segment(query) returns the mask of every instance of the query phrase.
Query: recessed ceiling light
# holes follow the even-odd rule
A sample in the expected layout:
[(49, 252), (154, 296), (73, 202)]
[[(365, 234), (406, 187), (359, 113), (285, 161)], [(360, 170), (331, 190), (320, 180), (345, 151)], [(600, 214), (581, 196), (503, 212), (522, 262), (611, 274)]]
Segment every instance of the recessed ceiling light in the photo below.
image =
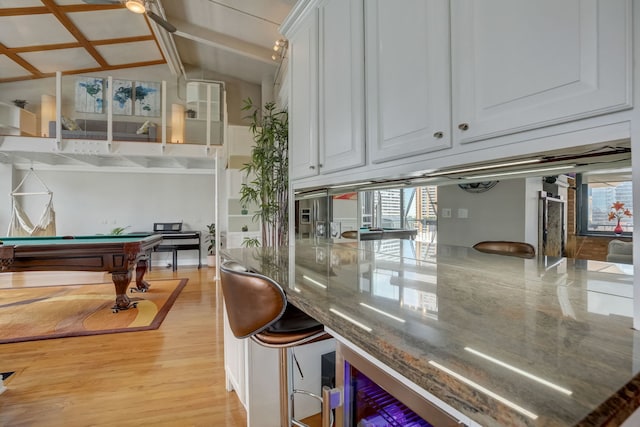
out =
[(141, 14), (146, 12), (146, 8), (144, 3), (143, 0), (127, 0), (125, 4), (126, 8), (132, 12), (136, 13)]

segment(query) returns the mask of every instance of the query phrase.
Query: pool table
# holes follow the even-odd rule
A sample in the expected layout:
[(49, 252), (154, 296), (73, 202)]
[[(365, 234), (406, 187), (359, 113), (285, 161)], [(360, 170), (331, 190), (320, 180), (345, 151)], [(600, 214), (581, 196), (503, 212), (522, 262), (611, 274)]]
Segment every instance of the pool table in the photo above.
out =
[(143, 277), (147, 270), (148, 253), (162, 241), (162, 236), (143, 234), (129, 235), (108, 235), (49, 237), (0, 237), (0, 272), (41, 271), (102, 271), (110, 273), (115, 286), (116, 298), (113, 311), (125, 310), (136, 306), (136, 303), (132, 303), (127, 295), (127, 289), (131, 281), (134, 266), (136, 270), (136, 289), (143, 293), (150, 287)]
[(371, 240), (394, 239), (408, 239), (415, 240), (417, 233), (417, 229), (404, 229), (382, 228), (360, 228), (359, 232), (359, 236), (360, 240)]

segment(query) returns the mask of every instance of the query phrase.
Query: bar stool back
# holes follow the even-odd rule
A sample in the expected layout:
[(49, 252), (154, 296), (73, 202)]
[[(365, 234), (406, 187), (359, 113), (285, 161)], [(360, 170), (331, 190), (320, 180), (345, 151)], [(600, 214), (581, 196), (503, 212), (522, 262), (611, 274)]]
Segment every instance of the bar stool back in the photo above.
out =
[(324, 330), (324, 326), (294, 306), (287, 303), (286, 295), (280, 285), (268, 277), (248, 271), (245, 267), (235, 261), (226, 261), (220, 267), (221, 285), (230, 328), (236, 338), (250, 338), (261, 345), (279, 349), (280, 401), (280, 418), (282, 427), (294, 425), (305, 426), (293, 417), (293, 393), (301, 393), (312, 396), (321, 400), (321, 397), (308, 392), (293, 389), (288, 360), (288, 350), (293, 347), (331, 338)]

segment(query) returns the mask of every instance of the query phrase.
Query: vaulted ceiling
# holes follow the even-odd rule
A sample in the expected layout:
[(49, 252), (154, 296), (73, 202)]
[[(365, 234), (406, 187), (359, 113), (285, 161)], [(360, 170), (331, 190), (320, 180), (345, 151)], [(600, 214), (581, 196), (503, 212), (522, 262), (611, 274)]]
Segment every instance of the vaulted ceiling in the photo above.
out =
[(0, 83), (49, 77), (59, 70), (64, 74), (79, 74), (166, 63), (176, 75), (185, 75), (188, 70), (206, 70), (258, 84), (275, 76), (279, 62), (272, 59), (274, 41), (282, 37), (277, 30), (296, 0), (146, 0), (149, 10), (170, 23), (171, 33), (146, 15), (133, 13), (126, 9), (120, 0), (0, 0)]

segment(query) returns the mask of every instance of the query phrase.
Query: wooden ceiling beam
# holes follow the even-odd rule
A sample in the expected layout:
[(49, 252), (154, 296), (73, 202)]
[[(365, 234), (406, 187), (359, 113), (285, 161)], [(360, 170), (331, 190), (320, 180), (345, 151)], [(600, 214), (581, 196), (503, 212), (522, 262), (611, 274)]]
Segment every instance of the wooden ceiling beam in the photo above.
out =
[(42, 6), (38, 7), (29, 7), (7, 8), (0, 8), (0, 16), (4, 17), (11, 16), (30, 15), (45, 14), (49, 14), (50, 12), (48, 8)]
[(41, 0), (43, 3), (58, 20), (87, 51), (96, 61), (101, 67), (108, 67), (109, 65), (90, 42), (73, 23), (67, 16), (65, 12), (52, 0)]
[(12, 48), (8, 48), (7, 50), (14, 53), (20, 53), (31, 52), (46, 51), (62, 49), (78, 48), (83, 46), (78, 42), (71, 42), (69, 43), (61, 43), (45, 45), (29, 46), (25, 46)]
[(106, 45), (117, 44), (138, 42), (145, 41), (154, 41), (155, 37), (152, 35), (144, 35), (140, 36), (136, 36), (119, 38), (110, 39), (96, 40), (92, 41), (92, 44), (97, 46), (100, 45)]
[[(124, 64), (114, 65), (110, 65), (106, 67), (99, 67), (63, 71), (61, 75), (72, 75), (88, 73), (93, 73), (120, 69), (133, 68), (166, 64), (166, 62), (163, 58), (162, 60), (156, 60)], [(41, 73), (38, 75), (31, 75), (6, 78), (0, 78), (0, 83), (5, 83), (30, 80), (41, 78), (55, 77), (55, 73)], [(2, 53), (1, 49), (0, 53)]]
[(4, 44), (0, 43), (0, 53), (5, 55), (26, 70), (32, 74), (34, 78), (42, 77), (42, 73), (31, 64), (25, 60), (17, 54), (8, 49)]
[(91, 12), (109, 10), (120, 9), (125, 8), (124, 4), (108, 4), (104, 5), (88, 4), (76, 4), (74, 5), (61, 5), (57, 7), (65, 13), (86, 12)]
[[(76, 48), (83, 47), (79, 42), (72, 42), (68, 43), (61, 43), (45, 45), (30, 46), (26, 46), (11, 48), (7, 48), (8, 51), (16, 53), (46, 51), (62, 49)], [(138, 36), (90, 41), (93, 46), (140, 42), (143, 41), (155, 41), (155, 38), (151, 35), (147, 35), (145, 36)]]

